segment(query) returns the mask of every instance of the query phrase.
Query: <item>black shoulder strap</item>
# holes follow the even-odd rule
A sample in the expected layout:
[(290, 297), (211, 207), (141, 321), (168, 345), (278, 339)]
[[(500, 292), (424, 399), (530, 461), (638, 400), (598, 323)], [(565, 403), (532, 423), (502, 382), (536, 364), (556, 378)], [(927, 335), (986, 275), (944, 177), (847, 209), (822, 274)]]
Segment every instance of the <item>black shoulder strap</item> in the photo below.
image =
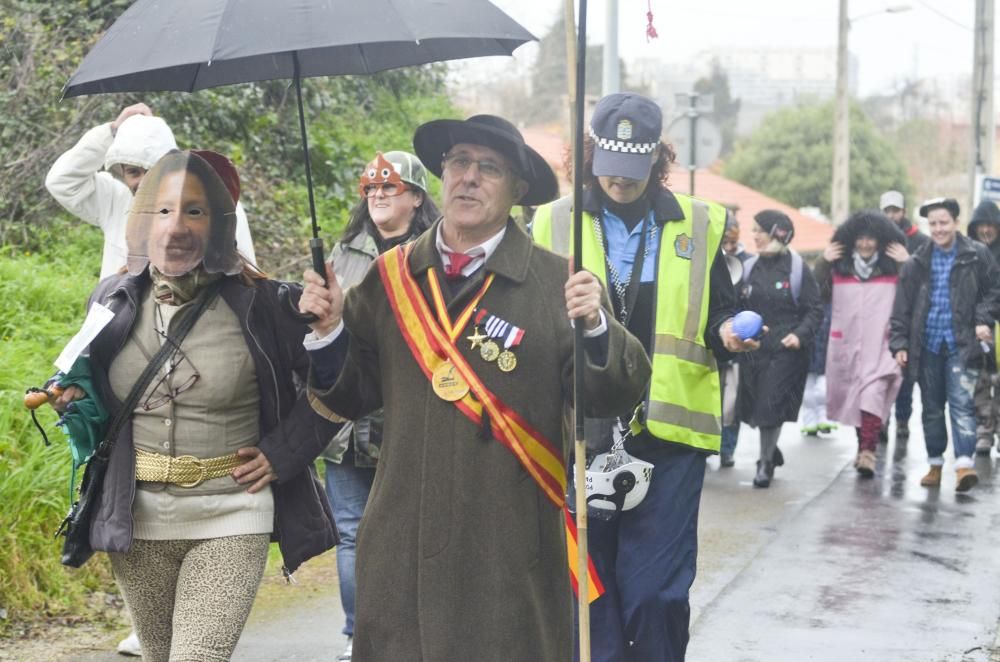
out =
[(130, 420), (136, 405), (147, 387), (167, 359), (181, 343), (208, 305), (216, 297), (225, 278), (220, 278), (209, 285), (190, 313), (182, 318), (177, 326), (173, 335), (169, 335), (143, 371), (124, 401), (122, 407), (109, 426), (107, 433), (95, 453), (108, 457), (121, 430), (125, 423)]

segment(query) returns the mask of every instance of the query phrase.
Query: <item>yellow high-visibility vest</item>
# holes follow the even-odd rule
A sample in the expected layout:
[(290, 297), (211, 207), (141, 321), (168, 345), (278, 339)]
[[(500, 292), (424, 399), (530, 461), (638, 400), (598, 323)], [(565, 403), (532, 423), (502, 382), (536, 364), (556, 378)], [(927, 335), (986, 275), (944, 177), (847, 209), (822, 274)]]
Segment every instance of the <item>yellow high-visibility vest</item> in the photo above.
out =
[[(718, 453), (721, 437), (721, 393), (719, 373), (714, 356), (705, 344), (703, 335), (708, 321), (711, 266), (718, 253), (725, 225), (725, 210), (721, 205), (674, 193), (684, 214), (684, 221), (667, 221), (659, 233), (654, 309), (655, 329), (652, 360), (652, 377), (645, 404), (645, 426), (655, 437)], [(570, 198), (562, 198), (537, 210), (532, 223), (532, 236), (541, 246), (568, 257), (571, 251), (573, 234)], [(583, 212), (582, 264), (607, 286), (604, 248), (594, 231), (592, 215)]]

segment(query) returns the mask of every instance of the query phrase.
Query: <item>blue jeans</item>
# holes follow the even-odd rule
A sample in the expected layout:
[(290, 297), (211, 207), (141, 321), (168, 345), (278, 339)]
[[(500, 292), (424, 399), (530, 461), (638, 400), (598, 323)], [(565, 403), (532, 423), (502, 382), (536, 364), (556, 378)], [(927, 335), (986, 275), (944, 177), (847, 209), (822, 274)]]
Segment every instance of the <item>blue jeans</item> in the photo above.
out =
[(919, 383), (923, 406), (922, 421), (926, 447), (929, 459), (942, 458), (947, 447), (948, 435), (944, 412), (947, 403), (954, 440), (954, 452), (956, 457), (970, 457), (974, 454), (976, 439), (976, 423), (974, 401), (974, 392), (979, 370), (965, 367), (957, 351), (941, 354), (926, 350), (921, 360)]
[(636, 507), (609, 521), (591, 519), (588, 524), (588, 543), (591, 556), (606, 593), (591, 604), (591, 653), (594, 662), (683, 662), (689, 638), (689, 591), (696, 574), (698, 512), (705, 471), (706, 454), (656, 441), (658, 447), (630, 453), (655, 465), (646, 498)]
[(740, 423), (738, 422), (731, 425), (722, 427), (721, 438), (721, 454), (726, 455), (734, 455), (737, 445), (740, 427)]
[(373, 484), (375, 469), (354, 467), (353, 461), (347, 459), (347, 463), (341, 464), (325, 461), (325, 483), (327, 496), (329, 500), (340, 541), (337, 547), (337, 565), (342, 607), (345, 614), (345, 625), (342, 631), (346, 636), (353, 636), (355, 609), (356, 581), (355, 573), (356, 541), (357, 530)]
[(897, 423), (908, 423), (912, 413), (912, 408), (913, 390), (915, 383), (912, 379), (904, 377), (899, 390), (895, 403), (895, 419)]

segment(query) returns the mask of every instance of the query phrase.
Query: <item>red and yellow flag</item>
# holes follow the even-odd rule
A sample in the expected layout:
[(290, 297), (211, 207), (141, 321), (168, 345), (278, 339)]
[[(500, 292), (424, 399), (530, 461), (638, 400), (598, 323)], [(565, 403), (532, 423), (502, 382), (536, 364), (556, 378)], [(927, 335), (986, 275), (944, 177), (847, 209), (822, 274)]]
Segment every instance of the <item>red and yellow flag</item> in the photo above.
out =
[[(488, 276), (482, 287), (454, 324), (448, 318), (433, 269), (429, 271), (432, 292), (441, 320), (436, 319), (408, 267), (408, 257), (413, 244), (406, 244), (382, 254), (376, 263), (399, 328), (418, 365), (429, 381), (442, 364), (450, 362), (469, 386), (469, 392), (453, 403), (468, 418), (479, 426), (484, 408), (489, 416), (495, 438), (511, 451), (553, 505), (565, 511), (566, 469), (561, 456), (555, 446), (487, 388), (455, 345), (455, 341), (493, 280), (493, 273)], [(593, 601), (604, 592), (592, 562), (589, 562), (589, 602)], [(567, 545), (576, 550), (576, 527), (567, 510)], [(573, 587), (577, 589), (574, 551), (569, 557)]]

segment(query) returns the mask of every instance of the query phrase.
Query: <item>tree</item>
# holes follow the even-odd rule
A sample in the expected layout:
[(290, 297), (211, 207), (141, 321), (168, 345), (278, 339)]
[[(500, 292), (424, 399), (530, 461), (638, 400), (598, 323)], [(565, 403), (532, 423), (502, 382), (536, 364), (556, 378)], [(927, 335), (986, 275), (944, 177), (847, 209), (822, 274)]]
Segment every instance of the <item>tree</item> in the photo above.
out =
[[(568, 92), (565, 20), (564, 14), (561, 10), (553, 25), (539, 43), (539, 48), (532, 75), (532, 98), (530, 103), (521, 103), (514, 118), (527, 124), (549, 122), (559, 119), (567, 107), (566, 96)], [(588, 45), (587, 50), (585, 93), (589, 96), (599, 96), (602, 88), (603, 72), (603, 45)], [(625, 71), (620, 59), (621, 80), (625, 80)]]
[[(233, 157), (244, 183), (241, 199), (252, 223), (258, 260), (272, 275), (289, 276), (302, 269), (294, 260), (308, 253), (304, 241), (308, 226), (308, 208), (294, 92), (284, 80), (204, 90), (193, 94), (173, 93), (96, 95), (59, 101), (61, 88), (99, 37), (130, 4), (129, 0), (2, 0), (0, 7), (0, 95), (0, 246), (18, 246), (37, 251), (68, 220), (41, 184), (50, 165), (90, 127), (113, 120), (123, 106), (143, 100), (170, 123), (180, 146), (213, 149)], [(356, 196), (355, 182), (359, 171), (376, 150), (410, 149), (413, 130), (423, 121), (457, 114), (446, 97), (444, 64), (388, 71), (374, 76), (314, 78), (303, 81), (318, 209), (327, 244), (334, 238)]]
[(733, 99), (730, 94), (728, 75), (716, 58), (712, 63), (712, 71), (708, 77), (702, 77), (694, 83), (694, 91), (699, 94), (713, 94), (714, 107), (713, 112), (707, 115), (718, 127), (722, 137), (721, 156), (725, 157), (732, 151), (735, 139), (741, 103), (740, 99)]
[[(820, 105), (803, 105), (782, 109), (766, 117), (756, 131), (747, 139), (739, 142), (723, 169), (726, 176), (795, 207), (816, 206), (829, 213), (831, 194), (832, 166), (833, 102)], [(886, 190), (895, 189), (908, 193), (912, 188), (905, 168), (895, 150), (874, 128), (858, 107), (851, 107), (850, 181), (852, 210), (877, 207), (879, 195)]]

